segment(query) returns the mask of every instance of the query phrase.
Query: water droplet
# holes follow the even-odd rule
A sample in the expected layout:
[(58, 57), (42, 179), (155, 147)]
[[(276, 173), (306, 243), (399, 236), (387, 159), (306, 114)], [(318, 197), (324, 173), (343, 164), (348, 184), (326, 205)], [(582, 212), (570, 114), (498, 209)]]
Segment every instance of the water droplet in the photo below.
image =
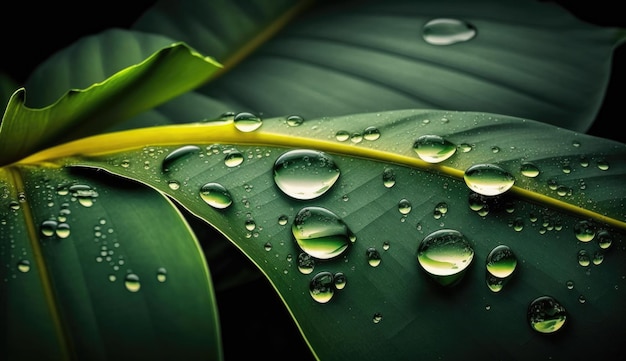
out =
[(395, 171), (391, 168), (385, 168), (383, 171), (382, 177), (383, 181), (383, 185), (387, 188), (391, 188), (395, 185), (396, 181), (396, 176)]
[(376, 324), (377, 324), (381, 322), (383, 317), (381, 313), (377, 312), (373, 315), (372, 321)]
[(269, 241), (264, 244), (264, 250), (269, 252), (270, 251), (272, 250), (272, 246), (271, 241), (270, 243)]
[(59, 223), (56, 228), (55, 232), (58, 238), (60, 238), (64, 239), (70, 236), (70, 228), (69, 224), (65, 223)]
[(589, 221), (583, 220), (579, 222), (574, 226), (574, 231), (577, 239), (583, 242), (588, 242), (594, 239), (596, 232), (594, 224)]
[(349, 132), (344, 130), (341, 130), (336, 132), (335, 137), (337, 141), (344, 142), (350, 139), (350, 134)]
[(417, 260), (424, 270), (437, 281), (444, 286), (456, 284), (463, 276), (465, 271), (472, 261), (474, 256), (474, 251), (470, 244), (460, 232), (450, 229), (441, 229), (428, 235), (420, 242), (417, 252)]
[(433, 211), (433, 214), (435, 219), (439, 219), (443, 216), (448, 212), (448, 207), (447, 203), (443, 202), (439, 202), (435, 207)]
[(292, 127), (296, 127), (301, 125), (304, 121), (303, 117), (302, 117), (298, 115), (291, 115), (286, 118), (286, 122), (288, 126)]
[(609, 232), (605, 230), (602, 230), (597, 233), (598, 239), (598, 244), (601, 249), (608, 249), (611, 245), (613, 241), (613, 237), (612, 236)]
[(477, 32), (475, 27), (469, 23), (461, 20), (449, 18), (437, 18), (429, 21), (424, 25), (422, 35), (424, 40), (428, 43), (434, 45), (449, 45), (470, 40), (475, 37)]
[(353, 133), (350, 137), (350, 141), (353, 143), (357, 144), (363, 141), (363, 135), (360, 133)]
[(529, 162), (525, 162), (521, 164), (520, 170), (521, 174), (525, 176), (530, 178), (534, 178), (538, 176), (540, 172), (539, 168), (533, 163)]
[(595, 265), (599, 265), (603, 262), (604, 258), (604, 254), (598, 251), (596, 253), (595, 251), (592, 259), (592, 263)]
[(586, 250), (580, 250), (578, 253), (578, 262), (581, 266), (586, 267), (590, 265), (591, 263), (591, 259), (589, 255)]
[(244, 222), (245, 229), (249, 231), (252, 231), (256, 229), (256, 223), (250, 213), (248, 213)]
[(338, 272), (334, 274), (334, 285), (337, 290), (341, 290), (344, 289), (347, 283), (347, 278), (345, 274), (341, 272)]
[(178, 190), (180, 187), (180, 183), (178, 181), (174, 180), (169, 180), (167, 183), (169, 188), (172, 190)]
[(390, 242), (388, 241), (384, 241), (382, 246), (385, 251), (389, 250), (390, 246)]
[(167, 154), (163, 160), (161, 168), (164, 173), (175, 171), (182, 161), (190, 156), (199, 152), (200, 148), (198, 146), (190, 145), (186, 145), (178, 148)]
[(279, 216), (278, 220), (278, 224), (282, 226), (286, 225), (288, 222), (288, 216), (283, 214), (284, 215)]
[(381, 135), (381, 134), (377, 127), (371, 126), (364, 129), (363, 133), (363, 137), (365, 140), (372, 141), (379, 139)]
[(41, 223), (40, 228), (41, 233), (43, 236), (50, 237), (54, 235), (57, 228), (58, 223), (54, 220), (46, 220)]
[(139, 291), (141, 286), (139, 277), (135, 274), (134, 273), (130, 273), (126, 275), (124, 284), (125, 284), (126, 289), (131, 292), (137, 292)]
[(299, 254), (297, 261), (298, 270), (303, 274), (310, 274), (314, 270), (315, 262), (314, 258), (310, 255), (304, 252), (303, 252)]
[(511, 249), (505, 245), (497, 245), (488, 255), (486, 261), (486, 268), (489, 273), (499, 278), (506, 278), (512, 275), (516, 268), (517, 262), (517, 258)]
[(235, 116), (235, 112), (231, 111), (229, 111), (222, 113), (218, 118), (218, 120), (223, 121), (233, 121)]
[(493, 196), (502, 194), (509, 190), (514, 185), (515, 179), (511, 174), (499, 166), (492, 164), (477, 164), (469, 167), (464, 174), (464, 179), (469, 188), (475, 192), (487, 196)]
[(205, 184), (201, 187), (199, 192), (201, 199), (205, 202), (210, 206), (217, 209), (224, 209), (230, 206), (233, 201), (230, 192), (222, 185), (218, 183), (211, 182)]
[(94, 199), (98, 197), (98, 193), (94, 189), (87, 185), (80, 184), (76, 184), (69, 187), (69, 191), (72, 197), (76, 198), (81, 205), (85, 207), (90, 207), (93, 205)]
[(17, 265), (17, 268), (20, 272), (25, 273), (30, 271), (30, 261), (26, 260), (20, 260)]
[(284, 193), (293, 198), (305, 200), (316, 198), (327, 192), (335, 183), (340, 175), (340, 171), (330, 156), (323, 152), (312, 150), (301, 149), (299, 150), (292, 150), (282, 154), (275, 162), (274, 167), (274, 179), (276, 184)]
[(342, 219), (332, 212), (324, 208), (318, 207), (305, 207), (296, 214), (292, 227), (292, 233), (297, 243), (302, 250), (312, 256), (319, 259), (328, 259), (336, 257), (340, 255), (346, 251), (351, 243), (351, 239), (352, 233)]
[(368, 247), (366, 251), (366, 255), (367, 261), (370, 266), (375, 267), (379, 266), (381, 262), (381, 258), (380, 254), (377, 249), (376, 249), (372, 247)]
[(457, 146), (451, 142), (438, 135), (422, 135), (414, 142), (413, 149), (422, 160), (431, 163), (439, 163), (451, 157), (456, 152)]
[(157, 281), (162, 283), (166, 281), (167, 279), (167, 270), (163, 267), (159, 267), (157, 270), (157, 276), (156, 274)]
[(235, 126), (239, 131), (244, 132), (251, 132), (256, 130), (260, 128), (262, 124), (262, 121), (260, 117), (254, 114), (247, 112), (241, 112), (236, 114), (233, 120)]
[(238, 166), (242, 164), (244, 160), (244, 157), (242, 153), (235, 149), (231, 149), (231, 150), (225, 152), (226, 154), (224, 160), (225, 165), (230, 168)]
[(598, 159), (597, 165), (598, 169), (605, 171), (609, 169), (609, 165), (607, 161), (603, 159), (599, 160)]
[(310, 294), (315, 301), (319, 303), (325, 303), (329, 302), (332, 298), (334, 294), (334, 277), (332, 273), (326, 271), (322, 271), (315, 275), (311, 280), (309, 286), (309, 290)]
[(567, 317), (567, 313), (565, 309), (557, 300), (550, 296), (541, 296), (532, 301), (529, 306), (527, 314), (528, 320), (532, 329), (538, 332), (547, 334), (555, 332), (562, 328), (566, 321)]
[(568, 289), (570, 290), (574, 288), (574, 282), (570, 280), (569, 279), (566, 283), (567, 290)]
[(401, 214), (406, 215), (410, 213), (412, 209), (412, 206), (410, 202), (406, 199), (401, 199), (398, 203), (398, 209)]
[(111, 282), (115, 282), (117, 278), (116, 277), (114, 274), (110, 274), (108, 277), (108, 280)]

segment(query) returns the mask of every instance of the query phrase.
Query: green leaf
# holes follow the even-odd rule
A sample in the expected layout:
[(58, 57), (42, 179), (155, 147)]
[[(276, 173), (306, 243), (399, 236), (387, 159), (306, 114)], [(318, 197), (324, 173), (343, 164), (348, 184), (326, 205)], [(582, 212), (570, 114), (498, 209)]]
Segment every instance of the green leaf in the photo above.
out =
[[(614, 354), (621, 347), (605, 334), (620, 334), (625, 318), (621, 308), (626, 298), (623, 283), (626, 267), (623, 240), (626, 223), (624, 181), (626, 177), (626, 145), (565, 130), (530, 120), (485, 113), (426, 110), (405, 110), (309, 120), (292, 128), (283, 117), (264, 120), (260, 130), (242, 133), (229, 121), (142, 129), (89, 138), (50, 149), (23, 160), (18, 167), (45, 162), (100, 169), (135, 180), (163, 192), (222, 232), (261, 269), (284, 301), (315, 356), (322, 360), (361, 360), (433, 358), (448, 359), (464, 357), (532, 359), (549, 357), (568, 359)], [(298, 270), (298, 258), (302, 250), (294, 240), (292, 226), (299, 211), (308, 207), (323, 207), (339, 216), (338, 229), (343, 223), (350, 230), (341, 237), (355, 236), (344, 254), (332, 259), (316, 259), (312, 274)], [(323, 162), (311, 162), (323, 175), (330, 159), (341, 170), (337, 182), (317, 198), (299, 199), (286, 195), (275, 182), (275, 161), (293, 148), (321, 151), (327, 155)], [(418, 244), (433, 232), (447, 228), (463, 233), (475, 255), (459, 284), (444, 287), (426, 274), (417, 261)], [(476, 164), (495, 164), (515, 178), (515, 185), (501, 196), (477, 196), (464, 181), (464, 171)], [(554, 334), (540, 334), (532, 329), (526, 317), (530, 302), (543, 295), (555, 297), (567, 311), (566, 325)], [(491, 291), (486, 284), (486, 256), (498, 245), (508, 245), (517, 257), (517, 269), (500, 292)], [(436, 165), (418, 158), (413, 144), (421, 135), (439, 135), (454, 144), (455, 155)], [(310, 281), (319, 272), (342, 273), (348, 278), (345, 288), (336, 290), (328, 303), (317, 303), (309, 294)], [(210, 207), (200, 196), (201, 187), (210, 181), (224, 185), (233, 203), (224, 209)], [(520, 169), (525, 162), (533, 163), (540, 173), (534, 177), (523, 176)], [(374, 267), (369, 264), (370, 247), (379, 252), (381, 263)], [(238, 151), (243, 155), (239, 166), (224, 161)], [(393, 173), (396, 184), (384, 186), (383, 175)], [(369, 126), (381, 132), (378, 140), (365, 135), (374, 133)], [(295, 172), (309, 170), (307, 163), (295, 166)], [(594, 347), (579, 347), (592, 338)], [(578, 259), (585, 250), (589, 262)], [(591, 231), (585, 238), (580, 226)], [(399, 207), (406, 199), (412, 207)], [(284, 214), (289, 223), (278, 222)], [(337, 140), (337, 133), (349, 136)]]
[[(209, 97), (229, 105), (229, 110), (258, 112), (268, 118), (293, 114), (312, 118), (401, 109), (438, 109), (498, 113), (541, 121), (576, 131), (586, 131), (592, 123), (603, 99), (608, 82), (613, 52), (624, 40), (624, 29), (596, 26), (583, 22), (557, 5), (539, 1), (441, 1), (415, 1), (317, 2), (310, 6), (306, 1), (293, 3), (293, 8), (305, 7), (286, 23), (285, 18), (296, 12), (277, 11), (288, 7), (288, 0), (277, 3), (252, 0), (237, 3), (188, 0), (184, 1), (160, 1), (136, 22), (134, 29), (159, 33), (187, 42), (203, 53), (214, 56), (226, 66), (217, 78), (197, 90)], [(478, 34), (469, 41), (443, 46), (429, 44), (423, 38), (423, 28), (428, 21), (436, 18), (459, 19), (474, 26)]]
[(8, 331), (2, 341), (3, 358), (8, 360), (21, 359), (57, 360), (65, 359), (94, 360), (137, 360), (137, 355), (154, 360), (171, 360), (177, 358), (192, 360), (215, 360), (221, 358), (221, 340), (214, 296), (209, 272), (195, 236), (178, 210), (169, 199), (153, 189), (103, 173), (74, 169), (25, 166), (9, 166), (0, 169), (0, 253), (3, 311), (0, 321)]
[[(50, 106), (39, 109), (26, 106), (26, 94), (23, 88), (16, 91), (9, 102), (0, 127), (0, 162), (4, 164), (14, 161), (43, 148), (69, 140), (99, 133), (111, 126), (194, 88), (205, 81), (220, 66), (210, 58), (202, 56), (184, 44), (178, 43), (164, 48), (140, 63), (121, 70), (103, 82), (94, 84), (83, 90), (71, 90), (63, 97)], [(102, 36), (82, 40), (93, 46), (106, 37)], [(48, 89), (46, 85), (40, 84), (39, 89)], [(172, 72), (172, 68), (180, 70)]]

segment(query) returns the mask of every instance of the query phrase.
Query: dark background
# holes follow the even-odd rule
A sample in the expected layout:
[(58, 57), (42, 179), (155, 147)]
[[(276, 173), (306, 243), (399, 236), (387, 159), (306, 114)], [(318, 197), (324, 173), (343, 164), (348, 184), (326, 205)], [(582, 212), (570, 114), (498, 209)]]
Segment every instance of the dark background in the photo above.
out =
[[(128, 28), (155, 0), (110, 0), (105, 2), (84, 3), (80, 6), (58, 2), (35, 3), (31, 1), (12, 1), (10, 6), (5, 5), (0, 15), (0, 34), (2, 41), (2, 49), (0, 53), (0, 71), (4, 71), (21, 84), (37, 66), (55, 52), (68, 46), (83, 36), (95, 34), (112, 27)], [(250, 354), (262, 357), (272, 355), (273, 359), (297, 359), (301, 361), (313, 360), (292, 321), (273, 290), (263, 277), (242, 287), (218, 292), (217, 296), (221, 319), (225, 354), (227, 360), (248, 358)], [(620, 109), (626, 85), (626, 44), (615, 51), (612, 76), (603, 105), (594, 124), (588, 133), (594, 135), (626, 143), (626, 132), (620, 129), (625, 120)], [(583, 20), (600, 25), (626, 27), (626, 17), (619, 7), (619, 1), (572, 2), (561, 0), (553, 2), (559, 3)], [(253, 267), (244, 260), (241, 267)]]

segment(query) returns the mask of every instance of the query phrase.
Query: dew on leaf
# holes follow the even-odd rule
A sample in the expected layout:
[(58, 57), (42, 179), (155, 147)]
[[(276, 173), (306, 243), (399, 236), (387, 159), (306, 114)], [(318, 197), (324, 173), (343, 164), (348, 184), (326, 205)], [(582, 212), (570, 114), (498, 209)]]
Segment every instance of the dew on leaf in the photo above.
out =
[(87, 207), (92, 207), (94, 200), (98, 197), (98, 193), (91, 187), (87, 185), (81, 184), (76, 184), (69, 187), (69, 192), (73, 198), (75, 198), (82, 206)]
[(315, 262), (314, 258), (310, 255), (304, 252), (303, 252), (298, 255), (297, 264), (298, 270), (303, 274), (309, 274), (313, 271), (315, 266)]
[(390, 246), (390, 242), (388, 241), (384, 241), (382, 246), (383, 250), (387, 251), (388, 249), (389, 251)]
[(575, 224), (574, 229), (575, 234), (577, 239), (582, 242), (589, 242), (594, 239), (596, 234), (596, 230), (595, 225), (591, 222), (586, 220), (582, 220)]
[(497, 245), (488, 255), (486, 261), (486, 268), (489, 273), (499, 278), (506, 278), (512, 275), (516, 268), (517, 264), (517, 258), (511, 249), (505, 245)]
[(248, 112), (240, 112), (235, 115), (233, 119), (234, 124), (237, 129), (242, 132), (250, 132), (254, 131), (258, 129), (262, 126), (262, 119), (258, 116), (252, 113)]
[(53, 220), (46, 220), (41, 223), (40, 227), (40, 231), (43, 236), (50, 237), (54, 235), (58, 225), (57, 221)]
[(167, 183), (168, 187), (172, 190), (178, 190), (180, 187), (180, 182), (179, 182), (175, 180), (169, 180)]
[(439, 163), (451, 157), (457, 151), (457, 146), (451, 142), (438, 135), (422, 135), (413, 143), (413, 149), (419, 158), (429, 163)]
[(333, 186), (340, 176), (340, 171), (334, 161), (328, 154), (319, 151), (302, 149), (288, 151), (282, 154), (274, 163), (273, 171), (275, 184), (287, 195), (296, 199), (307, 200), (319, 197), (325, 193)]
[(320, 259), (330, 259), (338, 256), (344, 253), (352, 242), (353, 234), (341, 218), (329, 210), (321, 207), (312, 206), (303, 208), (296, 214), (292, 226), (292, 233), (300, 249), (315, 258)]
[(70, 228), (69, 224), (65, 223), (59, 223), (56, 228), (55, 233), (58, 238), (62, 238), (63, 239), (69, 237), (70, 233)]
[(141, 286), (140, 280), (138, 276), (139, 275), (137, 275), (133, 273), (130, 273), (126, 275), (124, 282), (124, 284), (127, 290), (131, 292), (137, 292), (140, 290)]
[(387, 188), (391, 188), (395, 185), (396, 181), (396, 175), (395, 171), (391, 168), (385, 168), (382, 175), (383, 185)]
[(604, 230), (600, 230), (597, 234), (598, 238), (598, 244), (601, 249), (608, 249), (611, 245), (613, 241), (613, 237), (612, 236), (608, 231)]
[(368, 126), (370, 127), (365, 128), (363, 132), (363, 138), (366, 140), (370, 141), (374, 141), (380, 138), (381, 134), (378, 128), (377, 128), (373, 126)]
[(230, 206), (233, 202), (232, 197), (229, 191), (222, 185), (214, 182), (210, 182), (203, 185), (200, 189), (199, 193), (201, 198), (205, 203), (214, 208), (219, 209), (224, 209)]
[(231, 149), (225, 152), (224, 164), (228, 167), (232, 168), (238, 166), (242, 164), (244, 160), (244, 158), (243, 154), (239, 151), (235, 149)]
[(350, 139), (350, 133), (347, 131), (344, 130), (340, 130), (336, 132), (335, 137), (336, 140), (342, 142), (344, 142)]
[(23, 273), (29, 272), (31, 268), (30, 261), (23, 259), (18, 262), (17, 267), (18, 270)]
[(528, 307), (527, 316), (528, 321), (532, 329), (540, 333), (549, 334), (556, 332), (564, 326), (567, 318), (567, 313), (565, 308), (554, 298), (550, 296), (541, 296), (532, 301)]
[(329, 302), (332, 298), (334, 294), (335, 287), (334, 286), (334, 277), (332, 273), (325, 271), (323, 271), (316, 274), (311, 280), (309, 284), (309, 292), (311, 296), (316, 302), (321, 303), (325, 303)]
[(533, 178), (537, 177), (540, 173), (540, 171), (538, 167), (533, 163), (529, 162), (523, 162), (520, 167), (520, 173), (526, 177)]
[(381, 313), (377, 312), (373, 315), (372, 320), (375, 324), (377, 324), (381, 322), (383, 317)]
[(586, 267), (590, 265), (591, 263), (591, 259), (587, 251), (585, 250), (580, 250), (578, 253), (577, 258), (578, 256), (578, 262), (580, 266)]
[(353, 133), (352, 135), (351, 133), (350, 140), (351, 142), (357, 144), (362, 142), (363, 140), (363, 134), (361, 133)]
[(191, 145), (187, 145), (178, 148), (172, 151), (166, 155), (162, 162), (161, 168), (164, 173), (175, 171), (181, 162), (194, 154), (197, 154), (200, 150), (199, 146)]
[(381, 262), (381, 256), (377, 249), (373, 247), (368, 247), (366, 250), (366, 257), (367, 261), (370, 266), (375, 267), (379, 266)]
[(515, 179), (511, 174), (499, 166), (494, 164), (475, 164), (466, 169), (464, 176), (465, 183), (467, 184), (470, 189), (477, 193), (488, 196), (493, 196), (502, 194), (509, 190), (514, 185)]
[(162, 283), (166, 281), (167, 279), (167, 272), (166, 268), (162, 267), (160, 267), (157, 269), (157, 273), (156, 275), (157, 281)]
[(340, 272), (338, 272), (334, 274), (334, 285), (337, 290), (343, 290), (345, 287), (347, 283), (347, 277), (344, 273)]
[(465, 271), (472, 262), (474, 255), (474, 250), (463, 234), (458, 231), (451, 229), (440, 229), (426, 236), (420, 243), (417, 250), (417, 259), (422, 268), (439, 283), (445, 286), (456, 284), (463, 276)]
[(406, 215), (410, 213), (412, 209), (412, 207), (411, 202), (406, 199), (402, 198), (398, 203), (398, 210), (402, 215)]
[(283, 214), (278, 217), (278, 224), (283, 226), (287, 224), (288, 222), (288, 216)]
[(304, 121), (304, 118), (298, 115), (291, 115), (286, 118), (286, 122), (288, 126), (292, 127), (296, 127), (302, 125)]
[(428, 43), (434, 45), (450, 45), (468, 41), (475, 37), (477, 32), (476, 28), (468, 22), (452, 18), (436, 18), (429, 21), (423, 26), (422, 33), (423, 39)]

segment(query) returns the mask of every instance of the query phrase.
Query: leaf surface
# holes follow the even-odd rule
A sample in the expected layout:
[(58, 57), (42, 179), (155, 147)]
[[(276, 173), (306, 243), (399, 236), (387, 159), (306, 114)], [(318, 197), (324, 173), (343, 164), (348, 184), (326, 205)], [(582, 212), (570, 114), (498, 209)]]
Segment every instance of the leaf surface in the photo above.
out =
[[(53, 148), (24, 160), (24, 164), (55, 160), (65, 165), (103, 169), (158, 189), (222, 232), (258, 266), (280, 294), (315, 356), (323, 360), (362, 359), (394, 359), (479, 357), (516, 359), (589, 357), (616, 352), (619, 345), (597, 335), (619, 333), (625, 318), (620, 306), (625, 299), (622, 275), (625, 271), (623, 236), (625, 228), (624, 185), (626, 170), (624, 144), (587, 136), (530, 120), (484, 113), (425, 110), (408, 110), (308, 120), (299, 126), (289, 127), (285, 118), (266, 119), (258, 131), (239, 132), (231, 122), (210, 122), (115, 133), (116, 147), (109, 147), (106, 135)], [(307, 207), (322, 207), (337, 215), (356, 238), (338, 258), (316, 259), (311, 273), (299, 271), (298, 258), (303, 251), (294, 240), (292, 228), (299, 211)], [(275, 162), (283, 153), (295, 149), (323, 151), (341, 170), (337, 181), (325, 194), (313, 199), (296, 199), (284, 193), (274, 181)], [(417, 260), (418, 244), (432, 232), (449, 229), (460, 231), (474, 250), (474, 258), (458, 285), (444, 287), (426, 274)], [(464, 180), (464, 170), (477, 163), (496, 164), (514, 176), (516, 185), (500, 197), (476, 197)], [(554, 334), (540, 334), (532, 329), (526, 316), (530, 302), (545, 294), (556, 298), (567, 311), (566, 325)], [(491, 291), (486, 282), (487, 255), (498, 245), (508, 245), (517, 257), (517, 270), (500, 292)], [(434, 165), (420, 159), (412, 147), (419, 135), (441, 135), (458, 147), (453, 157)], [(310, 282), (319, 272), (342, 273), (348, 278), (344, 289), (337, 289), (328, 303), (317, 303), (309, 293)], [(224, 185), (233, 203), (224, 209), (211, 208), (200, 196), (201, 187), (210, 181)], [(536, 177), (523, 176), (520, 170), (523, 162), (532, 162), (540, 171)], [(239, 166), (225, 161), (239, 150), (243, 161)], [(378, 252), (381, 263), (375, 266), (370, 265), (371, 248)], [(385, 185), (382, 174), (393, 174), (394, 186)], [(365, 128), (376, 127), (381, 137), (374, 140), (365, 134), (376, 134)], [(595, 348), (576, 347), (592, 338)], [(339, 130), (349, 135), (342, 141), (336, 139)], [(83, 156), (70, 156), (81, 148)], [(399, 206), (406, 200), (412, 207)], [(286, 225), (278, 221), (286, 215)]]

